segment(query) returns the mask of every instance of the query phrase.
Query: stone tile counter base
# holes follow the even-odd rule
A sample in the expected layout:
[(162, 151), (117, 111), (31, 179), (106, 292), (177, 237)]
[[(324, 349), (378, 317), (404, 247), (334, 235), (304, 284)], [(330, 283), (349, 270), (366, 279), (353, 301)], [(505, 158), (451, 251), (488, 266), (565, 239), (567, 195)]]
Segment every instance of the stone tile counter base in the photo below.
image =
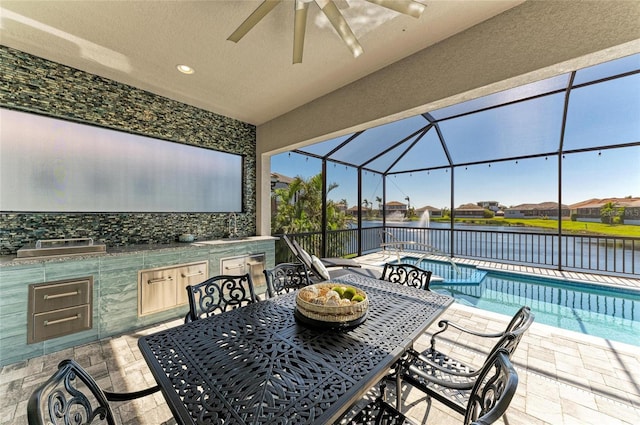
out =
[[(17, 261), (14, 256), (0, 258), (0, 358), (1, 366), (40, 356), (176, 318), (184, 317), (189, 307), (181, 306), (169, 310), (138, 317), (138, 271), (143, 270), (197, 262), (208, 262), (209, 277), (220, 274), (220, 259), (248, 254), (265, 254), (265, 267), (273, 268), (275, 259), (274, 238), (257, 236), (235, 241), (224, 240), (186, 244), (158, 245), (141, 246), (110, 250), (106, 254), (64, 258)], [(92, 329), (32, 344), (27, 344), (27, 313), (28, 291), (30, 284), (86, 277), (93, 276), (93, 325)], [(257, 290), (264, 291), (264, 287)]]

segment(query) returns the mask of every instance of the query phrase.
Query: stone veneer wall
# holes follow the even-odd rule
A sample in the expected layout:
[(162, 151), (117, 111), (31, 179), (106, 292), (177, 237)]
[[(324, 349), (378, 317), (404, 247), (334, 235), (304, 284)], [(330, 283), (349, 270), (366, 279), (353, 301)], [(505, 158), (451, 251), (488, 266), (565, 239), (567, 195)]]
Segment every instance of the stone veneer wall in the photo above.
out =
[[(0, 45), (0, 107), (31, 112), (78, 121), (163, 139), (244, 155), (244, 179), (243, 213), (238, 215), (238, 230), (245, 235), (254, 235), (256, 231), (256, 199), (255, 126), (216, 114), (113, 81)], [(222, 237), (227, 229), (227, 215), (218, 213), (24, 213), (0, 212), (0, 255), (13, 254), (24, 245), (43, 239), (91, 237), (110, 246), (175, 242), (178, 234), (193, 233), (200, 240)]]

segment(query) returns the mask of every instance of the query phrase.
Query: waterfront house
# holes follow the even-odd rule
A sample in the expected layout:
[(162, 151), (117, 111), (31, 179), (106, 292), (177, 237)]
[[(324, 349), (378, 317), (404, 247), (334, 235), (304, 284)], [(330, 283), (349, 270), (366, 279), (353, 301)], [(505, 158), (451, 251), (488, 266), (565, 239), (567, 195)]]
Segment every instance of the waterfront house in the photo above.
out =
[(500, 205), (498, 201), (481, 201), (477, 203), (477, 205), (485, 209), (491, 210), (491, 211), (495, 213), (499, 211), (499, 210), (504, 207), (500, 206)]
[[(558, 219), (558, 204), (555, 202), (541, 202), (543, 203), (531, 204), (522, 204), (507, 208), (504, 215), (505, 218), (539, 218)], [(563, 204), (561, 212), (561, 216), (564, 218), (569, 217), (569, 207)]]
[(293, 178), (284, 175), (276, 172), (272, 172), (271, 175), (271, 190), (280, 189), (285, 188), (289, 186), (293, 180)]
[(640, 225), (640, 198), (636, 197), (627, 197), (623, 198), (614, 198), (592, 199), (587, 200), (571, 205), (570, 210), (572, 217), (575, 217), (576, 221), (593, 222), (602, 222), (601, 210), (604, 205), (611, 203), (617, 208), (624, 208), (623, 220), (625, 224)]
[(454, 211), (454, 216), (457, 218), (484, 218), (484, 208), (477, 206), (479, 205), (469, 203), (458, 206)]
[[(289, 186), (293, 180), (292, 178), (279, 173), (273, 172), (271, 174), (271, 192), (273, 195), (273, 191), (277, 189), (283, 189), (289, 187)], [(271, 199), (271, 210), (272, 214), (276, 214), (278, 203), (278, 199), (272, 196)], [(297, 198), (297, 194), (295, 197)]]
[(406, 217), (407, 211), (407, 204), (397, 201), (391, 201), (384, 204), (384, 214), (387, 216), (402, 217)]
[(346, 214), (351, 217), (357, 218), (357, 217), (361, 210), (363, 218), (373, 218), (380, 219), (380, 211), (369, 206), (365, 207), (366, 206), (357, 207), (359, 206), (355, 205), (350, 207), (346, 210)]
[(419, 208), (416, 208), (415, 213), (417, 217), (423, 217), (426, 211), (428, 211), (430, 219), (431, 218), (441, 218), (442, 216), (442, 209), (427, 205)]

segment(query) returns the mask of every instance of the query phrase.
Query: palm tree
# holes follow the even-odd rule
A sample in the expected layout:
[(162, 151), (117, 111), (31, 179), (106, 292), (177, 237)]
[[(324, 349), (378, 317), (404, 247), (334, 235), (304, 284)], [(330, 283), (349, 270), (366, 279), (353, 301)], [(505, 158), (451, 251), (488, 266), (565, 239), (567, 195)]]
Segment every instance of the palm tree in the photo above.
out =
[[(295, 177), (288, 187), (273, 190), (272, 196), (277, 200), (277, 210), (272, 219), (272, 234), (291, 233), (321, 232), (322, 228), (322, 180), (322, 174), (320, 173), (306, 180), (300, 177)], [(348, 221), (344, 210), (334, 200), (327, 200), (326, 205), (327, 230), (341, 230), (348, 228)], [(341, 247), (346, 242), (342, 239), (338, 238), (329, 243), (327, 247), (328, 252), (341, 252)], [(320, 253), (320, 248), (318, 240), (308, 239), (306, 248), (312, 253)], [(288, 249), (279, 251), (277, 247), (276, 258), (288, 259)], [(330, 183), (327, 188), (327, 193), (338, 187), (337, 183)], [(333, 253), (328, 256), (335, 256)]]
[(618, 207), (617, 202), (610, 202), (612, 201), (606, 203), (602, 206), (600, 211), (601, 221), (608, 224), (612, 225), (615, 217), (623, 216), (625, 208), (623, 207)]
[[(295, 177), (288, 187), (275, 189), (272, 196), (277, 200), (277, 210), (272, 223), (273, 233), (296, 233), (320, 231), (322, 224), (322, 173), (310, 177), (307, 181), (300, 177)], [(346, 215), (339, 209), (334, 201), (328, 200), (326, 205), (327, 217), (327, 228), (332, 229), (344, 228), (346, 224)], [(338, 187), (337, 183), (330, 183), (327, 188), (327, 193)]]
[(382, 209), (382, 198), (380, 196), (376, 196), (376, 198), (375, 199), (378, 204), (378, 215), (381, 215)]

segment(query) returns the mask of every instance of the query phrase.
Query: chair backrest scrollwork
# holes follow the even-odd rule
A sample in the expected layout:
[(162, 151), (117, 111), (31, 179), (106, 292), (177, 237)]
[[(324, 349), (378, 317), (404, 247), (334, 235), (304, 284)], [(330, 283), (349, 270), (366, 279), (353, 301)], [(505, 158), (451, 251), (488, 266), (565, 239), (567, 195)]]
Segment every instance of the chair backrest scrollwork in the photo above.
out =
[(186, 322), (193, 321), (240, 307), (258, 301), (255, 291), (252, 279), (250, 274), (242, 275), (221, 275), (210, 278), (196, 285), (189, 285), (186, 289), (188, 293), (189, 305), (190, 310), (185, 319)]
[(267, 284), (267, 290), (270, 298), (292, 291), (311, 284), (308, 271), (306, 267), (303, 263), (282, 263), (277, 265), (273, 269), (264, 270)]
[(60, 363), (57, 371), (41, 386), (32, 394), (28, 402), (27, 413), (29, 425), (60, 424), (75, 424), (79, 425), (95, 423), (102, 421), (110, 425), (116, 424), (113, 414), (105, 394), (90, 375), (77, 363), (68, 358)]
[(422, 269), (412, 264), (399, 263), (386, 263), (382, 273), (381, 279), (387, 281), (421, 289), (428, 290), (432, 272), (427, 270)]

